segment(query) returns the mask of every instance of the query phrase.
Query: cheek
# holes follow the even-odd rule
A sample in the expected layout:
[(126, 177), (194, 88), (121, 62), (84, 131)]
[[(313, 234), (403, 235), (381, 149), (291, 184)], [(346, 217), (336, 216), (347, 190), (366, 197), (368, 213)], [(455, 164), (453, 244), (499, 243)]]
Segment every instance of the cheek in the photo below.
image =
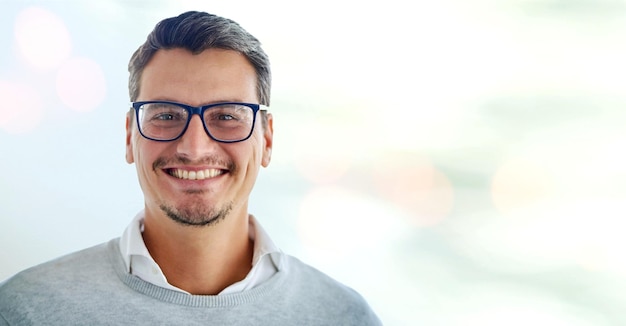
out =
[[(133, 146), (133, 153), (135, 161), (137, 171), (140, 179), (148, 179), (153, 172), (152, 165), (153, 161), (154, 163), (155, 158), (150, 155), (150, 153), (158, 153), (157, 149), (152, 148), (151, 144), (147, 144), (141, 139), (137, 139)], [(141, 182), (145, 182), (147, 180), (140, 180)]]
[(258, 165), (260, 165), (262, 159), (264, 143), (264, 138), (263, 138), (261, 133), (255, 133), (255, 135), (253, 145), (250, 150), (252, 159), (251, 158), (251, 163), (255, 165), (258, 170)]
[(261, 163), (262, 157), (262, 150), (261, 141), (255, 132), (255, 134), (245, 142), (241, 144), (246, 146), (239, 146), (231, 152), (229, 153), (238, 165), (240, 169), (246, 171), (239, 171), (245, 176), (252, 174), (256, 174), (259, 169)]

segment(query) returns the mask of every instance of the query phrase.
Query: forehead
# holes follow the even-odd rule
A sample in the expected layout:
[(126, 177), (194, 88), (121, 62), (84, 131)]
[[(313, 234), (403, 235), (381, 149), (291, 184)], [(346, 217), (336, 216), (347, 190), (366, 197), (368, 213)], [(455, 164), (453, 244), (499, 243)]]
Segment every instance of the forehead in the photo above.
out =
[(194, 105), (198, 105), (222, 101), (236, 101), (257, 103), (256, 86), (256, 72), (245, 56), (236, 51), (219, 49), (208, 49), (196, 54), (184, 49), (176, 49), (158, 50), (145, 67), (141, 77), (141, 87), (138, 100), (171, 100)]

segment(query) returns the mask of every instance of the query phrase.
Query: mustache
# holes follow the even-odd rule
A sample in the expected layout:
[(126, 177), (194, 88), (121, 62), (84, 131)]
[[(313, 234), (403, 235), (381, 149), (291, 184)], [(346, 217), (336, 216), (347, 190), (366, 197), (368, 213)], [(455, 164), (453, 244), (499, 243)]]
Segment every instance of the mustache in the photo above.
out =
[(186, 157), (176, 155), (169, 158), (163, 157), (159, 157), (153, 162), (152, 167), (155, 172), (159, 169), (161, 169), (166, 166), (179, 164), (184, 165), (214, 165), (226, 167), (230, 172), (236, 171), (237, 165), (231, 160), (223, 160), (218, 158), (214, 156), (209, 156), (196, 160), (192, 160)]

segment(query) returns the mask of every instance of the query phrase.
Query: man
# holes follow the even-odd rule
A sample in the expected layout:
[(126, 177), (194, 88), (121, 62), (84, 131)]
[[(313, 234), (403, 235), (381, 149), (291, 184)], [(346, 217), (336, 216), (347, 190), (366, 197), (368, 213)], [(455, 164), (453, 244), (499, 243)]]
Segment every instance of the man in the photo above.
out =
[(132, 106), (126, 117), (126, 161), (135, 164), (145, 199), (145, 209), (139, 213), (120, 238), (23, 271), (0, 285), (0, 325), (63, 324), (156, 324), (179, 325), (195, 324), (254, 325), (379, 325), (380, 321), (359, 294), (277, 249), (253, 216), (248, 214), (248, 199), (261, 166), (266, 167), (270, 163), (273, 135), (273, 117), (263, 109), (270, 101), (270, 73), (269, 62), (258, 41), (233, 21), (202, 12), (188, 12), (160, 22), (132, 57), (129, 64), (129, 89)]

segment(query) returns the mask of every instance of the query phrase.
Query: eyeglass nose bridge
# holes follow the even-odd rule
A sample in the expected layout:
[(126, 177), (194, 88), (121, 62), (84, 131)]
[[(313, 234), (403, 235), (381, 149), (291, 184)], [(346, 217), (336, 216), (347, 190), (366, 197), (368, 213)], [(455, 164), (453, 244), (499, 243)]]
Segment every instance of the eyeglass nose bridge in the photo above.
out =
[(185, 106), (185, 108), (190, 112), (189, 117), (190, 120), (193, 115), (197, 115), (200, 116), (201, 120), (203, 120), (204, 122), (203, 115), (203, 111), (204, 111), (206, 107), (205, 106), (197, 107), (189, 106)]
[(175, 139), (180, 139), (185, 135), (194, 116), (194, 115), (198, 115), (203, 128), (207, 136), (214, 141), (223, 142), (223, 141), (218, 139), (212, 135), (207, 125), (203, 115), (205, 110), (211, 106), (204, 106), (196, 107), (187, 105), (179, 104), (189, 112), (189, 114), (185, 126), (178, 137)]

